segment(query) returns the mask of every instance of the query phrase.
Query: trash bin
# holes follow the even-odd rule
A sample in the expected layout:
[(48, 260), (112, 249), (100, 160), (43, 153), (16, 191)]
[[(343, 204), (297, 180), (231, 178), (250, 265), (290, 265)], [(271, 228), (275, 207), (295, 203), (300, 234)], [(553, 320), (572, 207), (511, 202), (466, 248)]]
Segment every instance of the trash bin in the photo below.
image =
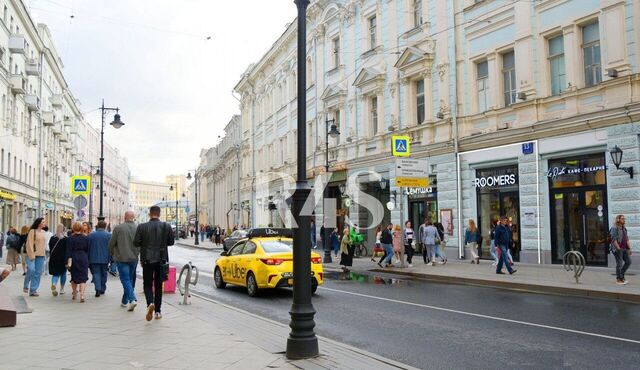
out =
[(163, 289), (164, 293), (175, 293), (176, 287), (176, 267), (174, 266), (169, 266), (169, 269), (168, 280), (163, 283)]

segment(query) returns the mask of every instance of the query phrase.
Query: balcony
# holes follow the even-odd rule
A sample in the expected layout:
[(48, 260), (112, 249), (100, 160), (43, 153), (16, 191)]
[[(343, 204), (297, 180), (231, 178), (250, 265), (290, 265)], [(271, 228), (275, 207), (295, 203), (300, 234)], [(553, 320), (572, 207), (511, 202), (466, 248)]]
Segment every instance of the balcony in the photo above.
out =
[(47, 112), (43, 112), (42, 115), (43, 120), (43, 124), (45, 127), (49, 127), (54, 126), (55, 122), (55, 116), (53, 112), (49, 111)]
[(27, 81), (25, 77), (20, 74), (12, 74), (10, 77), (10, 81), (11, 91), (15, 94), (25, 94), (25, 93), (27, 89)]
[(62, 94), (53, 94), (50, 99), (51, 104), (55, 107), (61, 107), (63, 99)]
[(59, 140), (62, 143), (67, 143), (69, 141), (69, 137), (67, 133), (66, 132), (62, 132), (60, 137)]
[(26, 105), (28, 110), (32, 112), (40, 109), (40, 101), (38, 96), (34, 94), (27, 94), (29, 95), (25, 95), (25, 103)]
[(25, 64), (25, 72), (27, 76), (40, 76), (40, 66), (37, 59), (29, 59)]
[(26, 41), (24, 36), (20, 35), (11, 35), (9, 39), (9, 43), (8, 47), (10, 52), (16, 54), (23, 54), (25, 53), (26, 45)]

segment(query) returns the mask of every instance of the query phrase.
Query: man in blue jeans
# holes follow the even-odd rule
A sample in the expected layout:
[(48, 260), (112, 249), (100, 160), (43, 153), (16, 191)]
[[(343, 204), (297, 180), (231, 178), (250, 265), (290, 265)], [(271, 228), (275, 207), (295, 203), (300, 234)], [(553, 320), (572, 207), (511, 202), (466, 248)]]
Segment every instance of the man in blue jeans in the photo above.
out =
[(103, 221), (99, 221), (94, 232), (90, 233), (88, 237), (89, 247), (89, 253), (88, 253), (90, 268), (92, 275), (96, 293), (95, 294), (96, 297), (105, 294), (106, 288), (108, 264), (109, 264), (110, 258), (108, 245), (112, 235), (106, 231), (107, 224)]
[(131, 211), (127, 211), (124, 215), (125, 222), (115, 227), (109, 244), (109, 250), (114, 260), (118, 270), (123, 289), (123, 294), (121, 302), (121, 307), (128, 307), (128, 311), (133, 311), (137, 305), (137, 299), (134, 291), (135, 287), (136, 275), (139, 253), (139, 248), (133, 244), (137, 227), (134, 221), (136, 215)]
[(518, 271), (512, 269), (507, 258), (508, 249), (512, 239), (511, 230), (508, 226), (509, 221), (507, 216), (502, 216), (501, 221), (495, 228), (495, 242), (496, 246), (500, 251), (500, 256), (498, 264), (496, 270), (496, 274), (503, 274), (502, 269), (503, 264), (505, 265), (510, 275)]
[(393, 224), (389, 223), (386, 229), (381, 232), (380, 242), (383, 247), (385, 252), (385, 256), (383, 260), (379, 261), (378, 264), (381, 267), (387, 267), (391, 266), (392, 259), (394, 255), (392, 246), (393, 240), (393, 234), (392, 232)]

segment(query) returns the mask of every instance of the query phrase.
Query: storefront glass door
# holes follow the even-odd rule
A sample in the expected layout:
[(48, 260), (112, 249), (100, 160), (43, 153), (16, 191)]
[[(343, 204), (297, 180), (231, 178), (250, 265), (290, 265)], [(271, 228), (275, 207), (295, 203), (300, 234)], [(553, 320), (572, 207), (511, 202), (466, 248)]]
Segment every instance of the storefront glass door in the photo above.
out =
[(553, 228), (555, 232), (553, 236), (554, 246), (553, 250), (554, 263), (561, 263), (565, 253), (572, 250), (581, 252), (589, 265), (606, 265), (607, 258), (606, 251), (607, 222), (604, 210), (604, 204), (606, 197), (605, 191), (591, 188), (574, 191), (554, 191), (553, 197), (554, 201)]

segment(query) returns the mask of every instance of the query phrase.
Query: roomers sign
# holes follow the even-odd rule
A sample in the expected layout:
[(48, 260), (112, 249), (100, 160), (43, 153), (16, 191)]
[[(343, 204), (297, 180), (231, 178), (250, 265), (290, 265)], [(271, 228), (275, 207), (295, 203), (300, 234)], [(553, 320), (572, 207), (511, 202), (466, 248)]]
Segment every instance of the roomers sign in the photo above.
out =
[(503, 174), (497, 175), (483, 177), (479, 177), (474, 179), (474, 186), (477, 188), (493, 187), (510, 186), (517, 184), (517, 178), (516, 174)]

